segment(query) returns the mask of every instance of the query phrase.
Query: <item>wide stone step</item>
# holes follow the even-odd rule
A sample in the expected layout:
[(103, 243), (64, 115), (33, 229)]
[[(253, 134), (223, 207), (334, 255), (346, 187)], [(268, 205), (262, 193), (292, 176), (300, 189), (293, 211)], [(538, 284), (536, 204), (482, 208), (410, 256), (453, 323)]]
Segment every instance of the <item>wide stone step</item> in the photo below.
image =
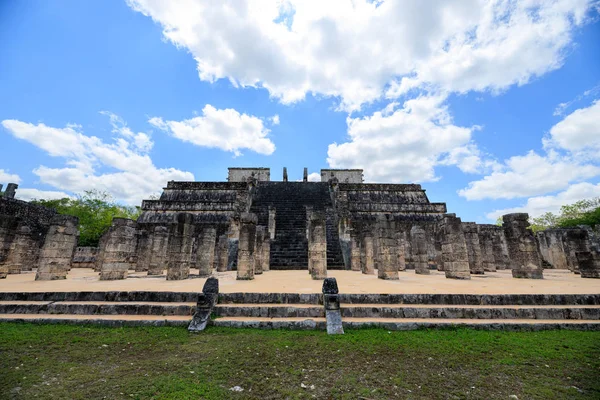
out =
[(306, 318), (298, 317), (280, 318), (258, 317), (222, 317), (211, 321), (211, 325), (221, 327), (244, 328), (273, 329), (313, 330), (326, 330), (326, 322), (325, 318)]
[(393, 305), (375, 304), (353, 305), (341, 304), (342, 317), (347, 318), (415, 318), (438, 319), (528, 319), (569, 320), (600, 320), (600, 306), (565, 306), (561, 305), (515, 306), (508, 305), (494, 306), (446, 305)]
[(110, 302), (102, 301), (98, 302), (88, 301), (36, 301), (32, 302), (28, 301), (0, 301), (0, 314), (63, 314), (86, 315), (125, 315), (190, 316), (194, 313), (196, 304), (192, 302), (188, 303), (161, 302)]
[(188, 326), (191, 320), (191, 316), (164, 316), (146, 315), (142, 316), (134, 315), (84, 315), (62, 314), (0, 314), (0, 322), (19, 322), (49, 324), (86, 324), (113, 326)]
[(215, 315), (221, 317), (256, 317), (279, 318), (299, 317), (306, 318), (316, 318), (314, 317), (325, 318), (324, 306), (320, 305), (294, 304), (234, 304), (236, 305), (219, 304), (214, 309)]

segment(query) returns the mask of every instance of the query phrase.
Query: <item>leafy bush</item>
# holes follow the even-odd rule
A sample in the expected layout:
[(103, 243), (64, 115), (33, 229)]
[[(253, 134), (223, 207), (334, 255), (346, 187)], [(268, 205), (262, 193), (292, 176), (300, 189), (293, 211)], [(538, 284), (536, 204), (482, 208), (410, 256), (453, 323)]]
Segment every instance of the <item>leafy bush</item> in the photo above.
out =
[(110, 194), (100, 191), (94, 190), (90, 190), (74, 199), (70, 198), (66, 198), (54, 200), (35, 199), (31, 202), (56, 210), (59, 214), (72, 215), (79, 218), (79, 229), (80, 233), (79, 242), (79, 246), (97, 246), (100, 238), (110, 227), (113, 218), (117, 217), (135, 219), (140, 215), (140, 207), (126, 206), (116, 203)]

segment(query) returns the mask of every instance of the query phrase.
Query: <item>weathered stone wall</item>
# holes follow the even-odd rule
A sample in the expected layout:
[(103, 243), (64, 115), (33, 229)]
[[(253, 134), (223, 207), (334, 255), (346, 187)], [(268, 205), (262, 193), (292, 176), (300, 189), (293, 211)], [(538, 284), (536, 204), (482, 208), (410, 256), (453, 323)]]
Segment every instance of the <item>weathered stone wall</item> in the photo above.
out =
[(493, 272), (497, 270), (496, 265), (494, 253), (494, 225), (477, 225), (477, 229), (481, 250), (482, 264), (484, 271), (489, 272)]
[(136, 255), (136, 259), (135, 272), (144, 272), (148, 271), (150, 267), (150, 263), (152, 243), (153, 237), (151, 229), (154, 227), (146, 227), (142, 228), (138, 223), (138, 229), (136, 232), (137, 240)]
[(153, 232), (150, 250), (148, 275), (162, 275), (164, 271), (168, 268), (168, 252), (169, 230), (166, 226), (155, 226)]
[(547, 267), (558, 269), (568, 269), (568, 263), (564, 245), (564, 239), (565, 229), (549, 229), (547, 230), (536, 233), (536, 238), (538, 241), (540, 247), (540, 251), (543, 261), (545, 261)]
[(57, 215), (52, 218), (50, 227), (46, 236), (40, 256), (35, 280), (47, 280), (66, 279), (77, 244), (78, 238), (78, 217), (63, 215)]
[(321, 169), (321, 182), (328, 182), (333, 178), (337, 179), (341, 183), (359, 183), (359, 184), (363, 182), (363, 169)]
[(107, 280), (126, 279), (129, 269), (134, 267), (135, 263), (131, 261), (135, 259), (136, 243), (136, 236), (137, 226), (136, 221), (124, 218), (114, 218), (111, 226), (105, 234), (105, 238), (102, 242), (103, 248), (101, 251), (102, 255), (100, 276), (100, 280)]
[(95, 268), (97, 258), (99, 251), (99, 247), (76, 247), (72, 262), (72, 268)]
[(250, 179), (255, 179), (258, 181), (270, 181), (270, 168), (228, 168), (228, 182), (246, 182)]
[(508, 247), (509, 255), (512, 266), (512, 273), (514, 278), (543, 279), (543, 270), (541, 264), (541, 257), (537, 242), (533, 233), (529, 227), (528, 217), (528, 213), (516, 213), (503, 215), (503, 227)]
[(38, 260), (40, 255), (41, 249), (39, 245), (39, 238), (36, 238), (34, 231), (28, 226), (22, 225), (17, 228), (9, 250), (8, 256), (5, 262), (8, 269), (8, 274), (19, 274), (23, 271), (31, 271), (33, 267), (38, 265)]
[(14, 238), (18, 225), (17, 218), (13, 216), (9, 215), (0, 215), (0, 279), (6, 278), (8, 274), (8, 267), (5, 262), (8, 256), (12, 242)]

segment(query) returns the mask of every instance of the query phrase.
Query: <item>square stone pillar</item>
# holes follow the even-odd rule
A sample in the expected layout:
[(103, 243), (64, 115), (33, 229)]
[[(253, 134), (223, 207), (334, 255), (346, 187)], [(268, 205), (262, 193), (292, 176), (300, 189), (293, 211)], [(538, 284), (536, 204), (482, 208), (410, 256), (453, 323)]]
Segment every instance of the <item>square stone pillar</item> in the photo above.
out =
[(361, 271), (361, 258), (360, 239), (358, 233), (354, 227), (350, 235), (350, 243), (351, 247), (350, 252), (350, 262), (352, 271)]
[[(577, 274), (581, 273), (579, 260), (577, 254), (580, 253), (587, 253), (591, 251), (592, 245), (592, 241), (591, 243), (593, 233), (591, 229), (583, 228), (570, 228), (564, 230), (563, 237), (566, 260), (570, 270)], [(590, 256), (582, 256), (582, 260), (585, 260), (586, 264), (588, 267), (593, 264), (592, 257)]]
[(367, 229), (364, 229), (361, 235), (361, 270), (363, 274), (374, 274), (374, 260), (375, 256), (374, 251), (373, 235), (371, 231)]
[(224, 235), (219, 236), (217, 247), (218, 260), (217, 261), (217, 272), (226, 272), (228, 263), (228, 250), (229, 240), (226, 234), (222, 234)]
[(308, 244), (308, 256), (311, 269), (311, 275), (313, 279), (318, 280), (325, 279), (327, 276), (327, 250), (326, 227), (326, 217), (324, 212), (313, 211), (310, 216), (310, 228)]
[(8, 274), (8, 267), (6, 263), (11, 246), (12, 242), (15, 237), (18, 223), (15, 217), (8, 215), (0, 215), (0, 279), (6, 278)]
[(415, 269), (415, 274), (430, 274), (429, 265), (429, 258), (427, 248), (427, 238), (425, 230), (421, 227), (416, 225), (411, 228), (410, 234), (412, 247), (412, 257)]
[(445, 214), (442, 224), (442, 255), (443, 259), (445, 276), (450, 279), (471, 279), (466, 241), (462, 229), (461, 219), (452, 214)]
[(503, 270), (511, 268), (510, 263), (508, 252), (508, 248), (505, 236), (502, 227), (495, 226), (493, 230), (493, 242), (494, 262), (497, 270)]
[(590, 246), (589, 251), (577, 252), (576, 255), (578, 261), (580, 273), (582, 278), (591, 278), (600, 279), (600, 249), (596, 246)]
[(265, 271), (269, 271), (270, 269), (270, 254), (271, 240), (269, 236), (268, 231), (265, 235), (262, 248), (263, 252), (262, 261), (262, 266), (263, 272)]
[(237, 268), (237, 280), (250, 280), (254, 279), (254, 255), (256, 236), (257, 215), (250, 213), (242, 213), (239, 219), (240, 223)]
[(196, 262), (200, 277), (211, 277), (213, 270), (216, 239), (216, 229), (213, 227), (202, 227), (200, 233), (197, 239)]
[(228, 263), (227, 270), (231, 271), (236, 269), (237, 265), (239, 249), (240, 227), (240, 218), (231, 218), (229, 221), (229, 229), (227, 233), (228, 237)]
[(15, 198), (17, 187), (18, 189), (18, 184), (12, 183), (8, 183), (5, 191), (3, 196), (5, 197), (3, 198), (13, 199)]
[(35, 280), (49, 280), (66, 279), (67, 272), (70, 268), (72, 258), (77, 246), (78, 236), (78, 217), (63, 215), (57, 215), (52, 218), (48, 232), (40, 255), (38, 267)]
[(8, 274), (20, 274), (22, 270), (31, 271), (33, 267), (38, 265), (40, 253), (40, 248), (38, 242), (33, 238), (33, 234), (31, 228), (25, 225), (21, 225), (17, 229), (15, 233), (14, 239), (11, 244), (5, 263), (8, 270)]
[(494, 258), (493, 228), (489, 229), (494, 225), (477, 225), (479, 240), (481, 248), (482, 264), (484, 271), (488, 272), (492, 272), (496, 271), (495, 256)]
[(267, 233), (265, 226), (257, 226), (256, 229), (255, 250), (254, 253), (254, 267), (255, 265), (254, 271), (255, 275), (263, 273), (263, 263), (264, 251), (263, 247), (264, 243)]
[(276, 210), (274, 206), (269, 206), (268, 209), (268, 231), (270, 239), (273, 240), (275, 239), (276, 229)]
[(145, 229), (139, 229), (136, 234), (137, 234), (137, 239), (138, 245), (136, 251), (137, 255), (136, 260), (135, 272), (145, 272), (149, 270), (150, 261), (151, 255), (152, 239), (152, 235)]
[(395, 280), (399, 279), (398, 272), (396, 251), (397, 245), (397, 240), (394, 232), (386, 215), (381, 215), (377, 217), (376, 226), (376, 235), (377, 235), (375, 248), (376, 254), (376, 266), (379, 279), (390, 280)]
[(167, 267), (167, 280), (181, 280), (189, 278), (191, 264), (193, 245), (193, 238), (194, 228), (193, 224), (194, 218), (193, 214), (187, 213), (178, 213), (176, 219), (176, 223), (171, 225), (169, 231), (169, 237), (167, 254), (168, 258)]
[(507, 243), (509, 255), (512, 266), (512, 274), (514, 278), (539, 279), (543, 279), (543, 271), (541, 263), (541, 257), (535, 237), (529, 226), (528, 217), (528, 213), (516, 213), (503, 215), (503, 227)]
[(397, 246), (396, 255), (397, 265), (398, 271), (406, 271), (405, 252), (405, 248), (406, 236), (405, 232), (396, 232), (395, 235)]
[(478, 231), (476, 223), (472, 222), (463, 222), (462, 225), (464, 235), (467, 247), (469, 264), (471, 274), (484, 274), (484, 270)]
[(169, 232), (167, 227), (161, 226), (155, 226), (153, 232), (150, 251), (148, 275), (162, 275), (167, 268), (168, 260), (167, 253), (168, 255), (168, 248)]
[(107, 233), (107, 237), (104, 243), (104, 251), (100, 274), (100, 280), (114, 280), (127, 278), (128, 271), (131, 265), (131, 259), (134, 257), (136, 248), (136, 236), (137, 226), (136, 222), (130, 219), (122, 218), (113, 218), (112, 225)]

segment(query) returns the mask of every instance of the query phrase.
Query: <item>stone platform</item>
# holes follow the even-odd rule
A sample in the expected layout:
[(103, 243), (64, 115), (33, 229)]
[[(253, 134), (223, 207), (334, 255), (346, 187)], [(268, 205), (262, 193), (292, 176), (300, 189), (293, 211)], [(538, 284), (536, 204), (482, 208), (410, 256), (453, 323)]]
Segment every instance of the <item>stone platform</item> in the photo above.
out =
[[(431, 271), (431, 275), (419, 275), (410, 270), (400, 272), (400, 280), (394, 281), (377, 279), (377, 274), (367, 275), (355, 271), (337, 270), (328, 272), (328, 276), (336, 278), (341, 293), (388, 294), (600, 294), (600, 280), (585, 279), (567, 270), (544, 270), (544, 280), (513, 279), (510, 269), (487, 273), (483, 275), (473, 275), (471, 280), (466, 281), (450, 279), (446, 279), (443, 272)], [(155, 277), (130, 271), (128, 278), (123, 280), (100, 281), (98, 273), (86, 268), (77, 268), (70, 271), (65, 280), (43, 281), (35, 281), (35, 271), (9, 276), (0, 282), (0, 292), (83, 292), (108, 291), (200, 292), (206, 279), (202, 278), (176, 281), (167, 281), (165, 276)], [(219, 280), (220, 293), (246, 292), (251, 293), (321, 293), (322, 281), (312, 280), (307, 271), (295, 270), (286, 271), (268, 271), (249, 281), (237, 281), (235, 272), (214, 273)], [(191, 269), (191, 275), (198, 275), (198, 270)]]

